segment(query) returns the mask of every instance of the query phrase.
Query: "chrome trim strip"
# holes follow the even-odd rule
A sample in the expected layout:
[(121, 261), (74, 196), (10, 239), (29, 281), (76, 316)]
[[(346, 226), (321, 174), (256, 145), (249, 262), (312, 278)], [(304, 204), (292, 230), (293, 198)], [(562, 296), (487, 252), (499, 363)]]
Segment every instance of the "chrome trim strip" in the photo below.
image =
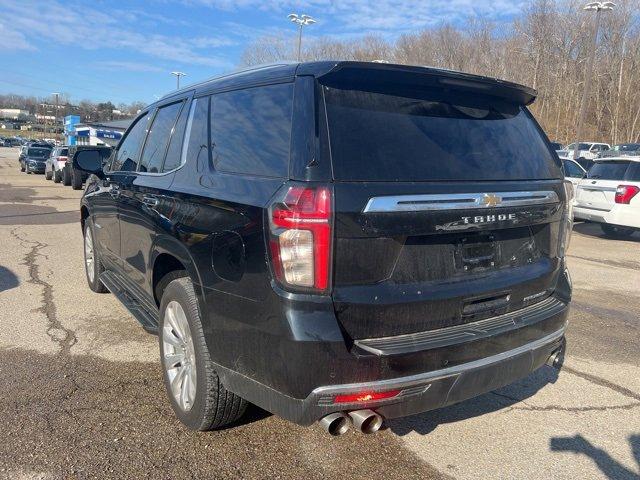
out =
[(539, 349), (559, 339), (565, 334), (566, 324), (562, 328), (553, 333), (534, 341), (516, 348), (492, 356), (455, 366), (429, 372), (403, 377), (377, 381), (318, 387), (308, 396), (356, 392), (367, 390), (380, 390), (402, 388), (421, 383), (431, 382), (454, 375), (458, 375), (472, 370), (489, 366), (493, 364), (508, 360), (516, 356)]
[(456, 194), (436, 194), (384, 196), (370, 198), (362, 213), (407, 212), (443, 210), (455, 210), (489, 208), (497, 208), (523, 206), (558, 203), (559, 198), (555, 191), (513, 191), (507, 192), (468, 193)]
[(594, 191), (612, 191), (614, 192), (618, 189), (615, 187), (595, 186), (585, 185), (579, 185), (578, 189), (579, 188), (583, 190)]
[(495, 335), (526, 326), (562, 312), (568, 305), (552, 295), (543, 300), (515, 311), (468, 323), (432, 330), (389, 337), (383, 337), (355, 340), (354, 344), (364, 350), (379, 356), (386, 356), (411, 353), (424, 350), (469, 342)]

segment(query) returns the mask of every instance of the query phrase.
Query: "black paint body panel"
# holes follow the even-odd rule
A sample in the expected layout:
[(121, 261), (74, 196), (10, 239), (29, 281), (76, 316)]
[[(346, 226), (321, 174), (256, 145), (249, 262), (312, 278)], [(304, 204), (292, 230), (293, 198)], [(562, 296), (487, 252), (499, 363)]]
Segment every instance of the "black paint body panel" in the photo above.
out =
[[(471, 319), (462, 317), (465, 302), (479, 298), (511, 294), (506, 312), (523, 307), (528, 296), (543, 291), (569, 303), (571, 290), (557, 249), (559, 224), (565, 197), (561, 179), (546, 181), (459, 183), (346, 183), (333, 181), (323, 103), (318, 98), (317, 78), (345, 68), (365, 68), (368, 75), (385, 75), (385, 67), (375, 64), (320, 62), (309, 64), (283, 65), (227, 76), (173, 93), (146, 109), (145, 113), (179, 99), (199, 98), (224, 91), (274, 83), (295, 82), (288, 179), (222, 173), (213, 169), (210, 151), (208, 162), (187, 158), (185, 165), (167, 174), (105, 171), (104, 178), (90, 177), (81, 204), (84, 217), (91, 215), (96, 225), (96, 245), (107, 269), (126, 277), (126, 289), (157, 318), (159, 301), (154, 289), (159, 279), (153, 276), (159, 264), (171, 258), (180, 263), (195, 285), (208, 348), (226, 386), (253, 402), (300, 423), (309, 423), (329, 411), (296, 406), (321, 386), (393, 379), (471, 362), (515, 348), (565, 328), (567, 310), (527, 326), (476, 342), (386, 357), (374, 355), (354, 347), (354, 339), (404, 334), (449, 326), (497, 314), (497, 310)], [(332, 184), (335, 194), (334, 271), (332, 292), (324, 296), (285, 290), (274, 281), (264, 228), (271, 199), (289, 181)], [(554, 190), (561, 203), (527, 209), (518, 226), (510, 223), (480, 227), (463, 235), (437, 231), (436, 226), (459, 218), (460, 212), (363, 215), (362, 209), (371, 196), (417, 194), (516, 191)], [(456, 243), (447, 236), (470, 236), (518, 227), (535, 237), (535, 248), (516, 264), (505, 262), (483, 271), (478, 270), (443, 280), (450, 265), (424, 270), (412, 266), (411, 258), (433, 261), (431, 253)], [(483, 78), (428, 70), (429, 80), (458, 78), (490, 87), (492, 94), (523, 103), (531, 102), (535, 93), (523, 87)], [(411, 76), (427, 70), (391, 66)], [(419, 249), (428, 244), (433, 250)]]

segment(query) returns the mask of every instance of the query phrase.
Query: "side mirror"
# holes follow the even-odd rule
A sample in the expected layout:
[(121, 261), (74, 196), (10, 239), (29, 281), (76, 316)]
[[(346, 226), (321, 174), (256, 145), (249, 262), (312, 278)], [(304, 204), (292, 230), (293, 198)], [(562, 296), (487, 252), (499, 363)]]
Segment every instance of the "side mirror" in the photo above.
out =
[(98, 176), (100, 178), (104, 178), (103, 165), (103, 159), (98, 149), (87, 149), (85, 150), (81, 150), (75, 153), (72, 162), (73, 168)]

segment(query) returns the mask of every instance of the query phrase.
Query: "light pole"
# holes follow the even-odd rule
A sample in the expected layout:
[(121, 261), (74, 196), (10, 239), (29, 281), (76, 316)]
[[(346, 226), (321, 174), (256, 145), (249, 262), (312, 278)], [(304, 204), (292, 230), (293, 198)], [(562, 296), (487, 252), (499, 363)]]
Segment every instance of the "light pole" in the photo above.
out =
[(596, 12), (595, 29), (592, 36), (592, 44), (586, 69), (585, 74), (584, 90), (580, 107), (576, 129), (576, 141), (574, 142), (573, 159), (576, 160), (579, 156), (579, 142), (581, 141), (582, 131), (588, 105), (592, 75), (598, 36), (602, 11), (610, 11), (615, 7), (615, 3), (608, 1), (595, 1), (587, 4), (583, 9)]
[(311, 25), (317, 22), (310, 16), (305, 14), (299, 15), (292, 13), (286, 17), (292, 22), (298, 25), (299, 29), (298, 41), (297, 50), (297, 60), (300, 61), (301, 59), (301, 49), (302, 31), (304, 26)]
[(55, 97), (56, 105), (54, 115), (54, 132), (53, 130), (54, 137), (56, 136), (57, 122), (57, 117), (59, 102), (59, 97), (60, 93), (55, 92), (51, 94)]
[(180, 77), (186, 76), (186, 73), (185, 73), (178, 71), (174, 71), (170, 73), (175, 76), (176, 76), (177, 84), (177, 89), (181, 88), (180, 87)]

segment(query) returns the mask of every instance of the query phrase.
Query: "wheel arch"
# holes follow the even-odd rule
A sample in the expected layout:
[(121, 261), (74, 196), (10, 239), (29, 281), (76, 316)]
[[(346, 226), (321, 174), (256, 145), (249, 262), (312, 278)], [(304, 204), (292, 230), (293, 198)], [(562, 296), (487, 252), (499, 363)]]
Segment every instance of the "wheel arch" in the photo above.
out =
[(199, 297), (203, 296), (202, 283), (200, 275), (193, 259), (187, 248), (175, 239), (170, 237), (163, 236), (157, 238), (152, 247), (151, 253), (149, 257), (149, 280), (154, 301), (159, 307), (160, 301), (160, 296), (156, 293), (156, 288), (161, 279), (169, 273), (179, 270), (185, 270), (194, 284), (194, 288)]

